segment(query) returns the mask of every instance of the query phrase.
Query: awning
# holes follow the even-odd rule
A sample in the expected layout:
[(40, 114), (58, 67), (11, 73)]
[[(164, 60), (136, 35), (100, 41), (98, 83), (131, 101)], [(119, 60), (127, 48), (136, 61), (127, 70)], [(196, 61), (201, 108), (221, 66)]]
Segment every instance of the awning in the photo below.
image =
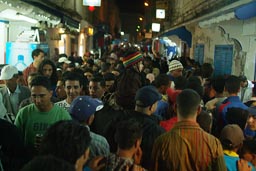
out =
[(25, 0), (21, 0), (23, 1), (39, 8), (42, 10), (47, 12), (60, 18), (62, 23), (68, 26), (72, 27), (76, 29), (79, 29), (79, 25), (80, 21), (82, 18), (77, 12), (71, 10), (65, 9), (62, 7), (58, 6), (55, 4), (51, 2), (47, 1), (37, 1)]
[(192, 41), (192, 36), (191, 32), (188, 31), (185, 27), (186, 26), (182, 26), (182, 27), (177, 28), (173, 30), (171, 30), (162, 34), (162, 35), (159, 36), (161, 37), (165, 37), (173, 35), (176, 35), (181, 39), (187, 43), (189, 47), (191, 47)]
[(249, 3), (240, 7), (235, 10), (235, 15), (237, 19), (244, 20), (249, 19), (256, 16), (256, 1)]

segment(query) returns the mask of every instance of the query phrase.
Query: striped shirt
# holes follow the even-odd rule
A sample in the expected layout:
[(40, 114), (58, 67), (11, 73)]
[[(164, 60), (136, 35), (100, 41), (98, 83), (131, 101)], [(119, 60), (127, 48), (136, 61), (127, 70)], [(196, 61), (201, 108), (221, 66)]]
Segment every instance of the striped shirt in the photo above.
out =
[(152, 170), (157, 171), (173, 171), (171, 170), (180, 171), (225, 171), (226, 169), (224, 158), (224, 155), (221, 144), (218, 139), (211, 135), (203, 131), (196, 122), (190, 121), (180, 121), (175, 124), (172, 130), (164, 134), (157, 138), (154, 145), (152, 153)]

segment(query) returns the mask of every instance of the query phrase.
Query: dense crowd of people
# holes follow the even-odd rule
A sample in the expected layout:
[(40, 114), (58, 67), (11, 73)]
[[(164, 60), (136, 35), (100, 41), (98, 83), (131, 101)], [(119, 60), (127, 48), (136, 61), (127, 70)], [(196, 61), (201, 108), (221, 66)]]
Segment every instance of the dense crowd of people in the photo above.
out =
[(133, 47), (116, 47), (100, 56), (96, 54), (87, 54), (82, 58), (73, 53), (69, 58), (66, 54), (59, 54), (52, 59), (47, 57), (42, 49), (35, 49), (32, 53), (33, 62), (22, 72), (12, 65), (5, 65), (1, 70), (0, 79), (3, 85), (0, 90), (0, 170), (9, 171), (30, 171), (34, 170), (43, 171), (59, 170), (68, 171), (175, 171), (248, 171), (255, 170), (256, 164), (256, 88), (253, 82), (247, 79), (245, 75), (238, 76), (232, 75), (215, 75), (211, 64), (205, 63), (201, 66), (193, 60), (187, 57), (174, 58), (169, 61), (164, 57)]

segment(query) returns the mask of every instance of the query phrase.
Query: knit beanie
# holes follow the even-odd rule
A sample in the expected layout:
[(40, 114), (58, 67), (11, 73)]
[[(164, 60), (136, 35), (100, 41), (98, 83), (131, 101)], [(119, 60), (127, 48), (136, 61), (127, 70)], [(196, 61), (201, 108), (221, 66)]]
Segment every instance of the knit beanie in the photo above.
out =
[(181, 69), (183, 69), (183, 66), (181, 62), (177, 60), (172, 60), (169, 64), (169, 70), (170, 72), (174, 70)]
[(140, 52), (137, 52), (133, 53), (123, 58), (123, 64), (125, 67), (126, 68), (127, 68), (143, 60), (143, 56)]

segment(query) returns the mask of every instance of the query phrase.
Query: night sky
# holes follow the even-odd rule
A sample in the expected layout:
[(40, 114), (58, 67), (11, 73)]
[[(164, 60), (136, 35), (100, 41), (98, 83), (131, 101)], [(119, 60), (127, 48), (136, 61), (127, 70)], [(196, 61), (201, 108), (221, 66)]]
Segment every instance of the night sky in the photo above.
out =
[(120, 10), (120, 13), (139, 13), (143, 15), (144, 13), (144, 0), (116, 0), (116, 3)]

